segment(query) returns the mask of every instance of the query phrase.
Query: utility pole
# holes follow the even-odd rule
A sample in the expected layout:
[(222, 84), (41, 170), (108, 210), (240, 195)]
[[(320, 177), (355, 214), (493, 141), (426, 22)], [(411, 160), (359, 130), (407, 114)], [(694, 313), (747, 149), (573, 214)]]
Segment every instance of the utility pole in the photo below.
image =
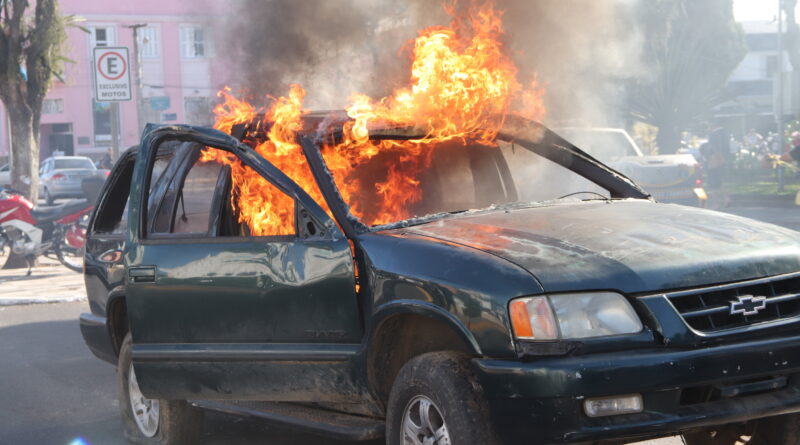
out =
[(127, 27), (133, 30), (133, 47), (135, 63), (136, 63), (135, 78), (137, 93), (137, 118), (139, 134), (141, 134), (144, 128), (144, 104), (142, 78), (142, 72), (141, 57), (139, 45), (138, 32), (139, 29), (148, 26), (145, 24), (128, 25)]
[[(778, 0), (778, 22), (777, 45), (778, 56), (777, 57), (777, 71), (776, 88), (777, 92), (776, 109), (776, 122), (778, 131), (777, 135), (779, 143), (777, 156), (782, 156), (784, 151), (785, 140), (783, 116), (784, 106), (784, 90), (783, 67), (784, 63), (783, 20), (783, 0)], [(778, 189), (781, 193), (785, 187), (784, 172), (784, 167), (779, 165), (777, 173), (778, 177)]]

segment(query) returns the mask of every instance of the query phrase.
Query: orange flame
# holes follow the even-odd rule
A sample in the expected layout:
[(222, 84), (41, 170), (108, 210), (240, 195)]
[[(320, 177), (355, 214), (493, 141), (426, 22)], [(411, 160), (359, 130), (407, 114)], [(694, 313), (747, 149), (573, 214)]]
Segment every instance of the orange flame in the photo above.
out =
[[(323, 146), (323, 156), (350, 211), (368, 225), (379, 225), (412, 217), (410, 207), (422, 199), (420, 174), (430, 167), (432, 152), (446, 143), (496, 145), (494, 141), (512, 105), (519, 105), (519, 113), (533, 119), (542, 119), (544, 112), (541, 90), (535, 81), (525, 90), (517, 79), (517, 70), (502, 44), (502, 15), (488, 3), (480, 7), (472, 7), (464, 18), (456, 17), (453, 8), (446, 8), (454, 18), (449, 27), (432, 27), (421, 31), (414, 42), (410, 86), (396, 91), (390, 96), (377, 101), (361, 94), (354, 95), (346, 112), (351, 120), (344, 124), (342, 142)], [(234, 182), (233, 205), (239, 212), (240, 222), (246, 222), (253, 235), (293, 234), (295, 230), (292, 201), (230, 155), (214, 150), (207, 150), (202, 159), (231, 165)], [(302, 126), (304, 90), (293, 84), (288, 98), (278, 98), (265, 116), (265, 124), (271, 123), (268, 139), (256, 145), (256, 151), (285, 173), (327, 209), (296, 138)], [(216, 108), (217, 121), (215, 128), (230, 133), (236, 124), (251, 122), (261, 110), (236, 99), (226, 89), (219, 93), (226, 102)], [(379, 127), (413, 128), (419, 138), (412, 140), (370, 140), (370, 129)], [(383, 178), (368, 180), (359, 168), (369, 161), (388, 153), (392, 160)]]

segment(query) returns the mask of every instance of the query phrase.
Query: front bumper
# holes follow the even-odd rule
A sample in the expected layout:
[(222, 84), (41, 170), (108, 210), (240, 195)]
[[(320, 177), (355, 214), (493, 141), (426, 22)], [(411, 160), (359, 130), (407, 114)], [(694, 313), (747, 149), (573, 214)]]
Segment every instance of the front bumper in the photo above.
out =
[[(489, 403), (493, 422), (497, 431), (508, 444), (528, 444), (572, 443), (608, 439), (631, 439), (652, 437), (707, 426), (726, 424), (800, 411), (800, 336), (697, 349), (632, 351), (570, 357), (546, 358), (526, 362), (475, 359), (474, 367)], [(583, 411), (583, 402), (585, 398), (623, 395), (641, 392), (644, 400), (644, 413), (590, 419)], [(706, 398), (698, 402), (695, 396), (704, 393), (706, 388), (735, 387), (741, 383), (785, 375), (789, 382), (781, 388), (727, 398)]]
[(93, 314), (84, 313), (79, 316), (80, 329), (85, 342), (94, 355), (103, 360), (113, 364), (117, 364), (117, 357), (116, 352), (111, 340), (110, 331), (107, 324), (107, 319)]

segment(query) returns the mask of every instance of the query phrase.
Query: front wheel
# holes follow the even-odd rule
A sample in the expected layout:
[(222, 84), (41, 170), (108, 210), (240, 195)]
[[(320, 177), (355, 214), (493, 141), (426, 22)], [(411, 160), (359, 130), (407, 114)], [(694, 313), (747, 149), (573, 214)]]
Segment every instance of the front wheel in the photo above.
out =
[(684, 440), (687, 445), (733, 445), (737, 444), (758, 445), (800, 445), (800, 414), (792, 414), (761, 419), (744, 424), (726, 425), (707, 429), (689, 434), (684, 434)]
[(468, 358), (457, 354), (439, 352), (422, 355), (408, 362), (400, 371), (391, 390), (387, 411), (387, 445), (469, 445), (473, 444), (492, 445), (499, 443), (489, 421), (488, 414), (479, 386), (468, 366)]
[(199, 435), (203, 417), (202, 411), (192, 407), (185, 401), (164, 400), (148, 399), (141, 393), (131, 359), (131, 350), (132, 342), (130, 333), (127, 333), (120, 350), (117, 372), (120, 395), (120, 407), (125, 437), (131, 442), (144, 445), (179, 445), (196, 443)]

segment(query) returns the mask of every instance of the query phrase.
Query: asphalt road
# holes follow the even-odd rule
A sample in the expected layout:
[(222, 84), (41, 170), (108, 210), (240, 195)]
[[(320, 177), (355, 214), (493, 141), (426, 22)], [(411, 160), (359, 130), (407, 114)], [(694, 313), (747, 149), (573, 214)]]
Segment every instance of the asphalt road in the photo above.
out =
[[(84, 345), (77, 323), (78, 314), (87, 310), (86, 303), (62, 303), (54, 304), (0, 307), (0, 420), (0, 444), (39, 445), (127, 445), (121, 434), (121, 423), (119, 419), (115, 370), (113, 366), (95, 358)], [(274, 445), (345, 445), (344, 443), (276, 428), (263, 422), (248, 420), (209, 412), (203, 428), (203, 445), (251, 445), (267, 443)]]
[[(122, 438), (114, 367), (95, 358), (84, 345), (77, 323), (78, 314), (88, 309), (86, 303), (50, 304), (0, 307), (0, 444), (112, 445), (128, 443)], [(202, 445), (236, 444), (241, 445), (269, 443), (274, 445), (348, 445), (320, 437), (300, 434), (261, 422), (213, 413), (208, 413), (203, 428)], [(733, 213), (777, 223), (800, 230), (800, 207), (784, 208), (746, 208), (730, 209)], [(646, 442), (650, 445), (678, 445), (683, 442), (677, 438)]]

